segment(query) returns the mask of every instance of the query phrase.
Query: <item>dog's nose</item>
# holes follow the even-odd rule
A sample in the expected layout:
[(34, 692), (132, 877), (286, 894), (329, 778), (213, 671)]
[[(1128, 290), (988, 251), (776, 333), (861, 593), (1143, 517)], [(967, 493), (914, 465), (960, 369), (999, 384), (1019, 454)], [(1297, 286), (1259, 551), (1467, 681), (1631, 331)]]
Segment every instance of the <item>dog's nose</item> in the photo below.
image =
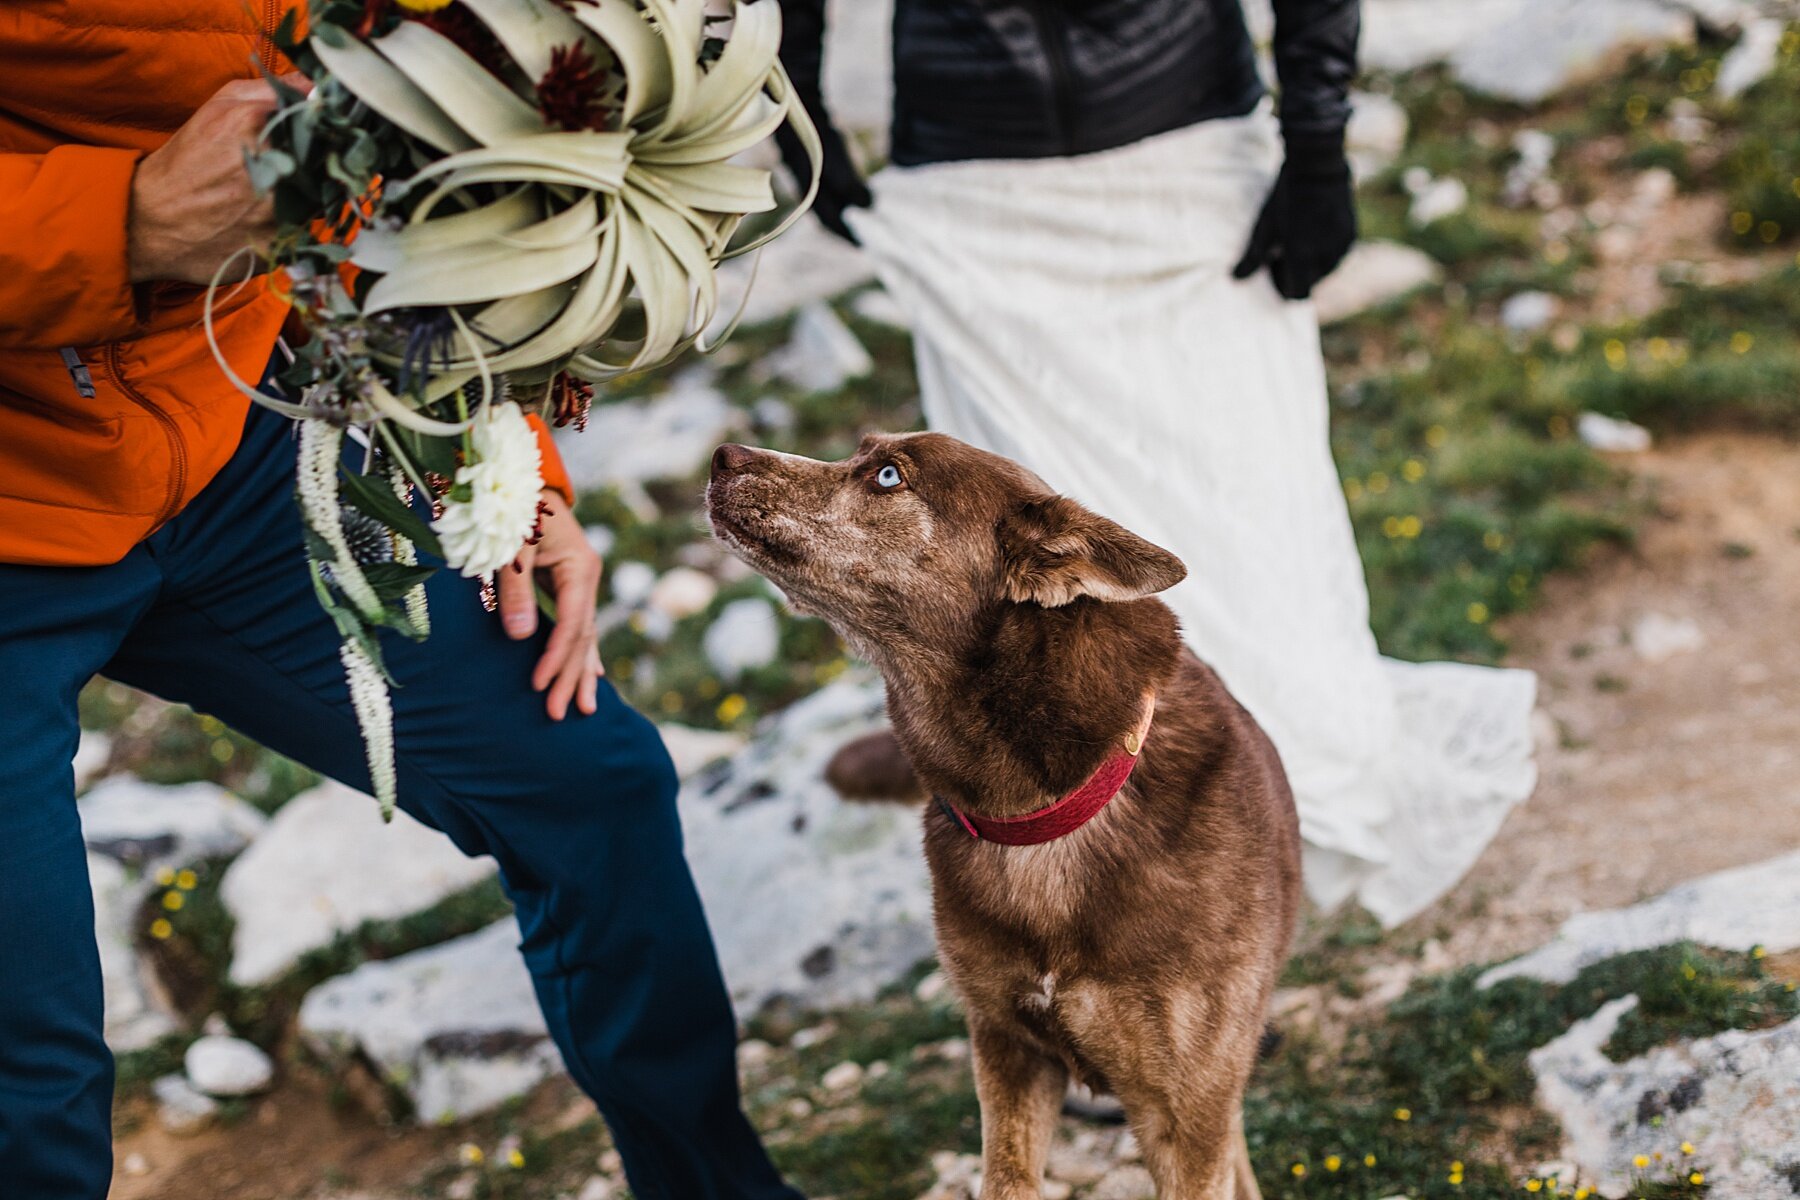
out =
[(711, 461), (711, 473), (715, 477), (741, 470), (754, 458), (754, 450), (739, 444), (726, 443), (716, 449)]

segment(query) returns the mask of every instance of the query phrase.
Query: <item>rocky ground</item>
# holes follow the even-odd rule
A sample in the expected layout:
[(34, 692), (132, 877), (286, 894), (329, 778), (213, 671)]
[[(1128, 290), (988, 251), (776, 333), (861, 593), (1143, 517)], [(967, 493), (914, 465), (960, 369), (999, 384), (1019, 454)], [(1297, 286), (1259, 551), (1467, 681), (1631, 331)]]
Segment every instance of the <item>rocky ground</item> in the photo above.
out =
[[(1284, 1044), (1259, 1072), (1248, 1113), (1265, 1195), (1369, 1200), (1518, 1193), (1771, 1198), (1800, 1191), (1800, 804), (1800, 642), (1789, 628), (1800, 571), (1800, 32), (1792, 5), (1700, 0), (1367, 0), (1367, 76), (1352, 134), (1368, 239), (1320, 297), (1336, 410), (1333, 437), (1387, 652), (1508, 662), (1540, 673), (1540, 783), (1464, 882), (1424, 916), (1386, 933), (1356, 913), (1310, 916), (1275, 1009)], [(116, 1195), (131, 1200), (607, 1199), (625, 1194), (603, 1131), (544, 1038), (491, 863), (465, 861), (441, 838), (263, 751), (210, 719), (99, 683), (86, 694), (79, 774), (120, 1086)], [(919, 423), (905, 329), (857, 255), (806, 224), (765, 256), (744, 331), (709, 361), (621, 385), (567, 450), (590, 535), (609, 558), (603, 644), (612, 679), (663, 724), (683, 775), (682, 816), (746, 1034), (740, 1053), (748, 1100), (780, 1163), (814, 1195), (850, 1200), (964, 1200), (978, 1185), (978, 1130), (960, 1014), (932, 965), (927, 887), (910, 808), (840, 803), (819, 778), (831, 750), (881, 721), (880, 689), (819, 623), (798, 618), (702, 535), (695, 507), (705, 456), (726, 436), (836, 457), (864, 431)], [(1118, 1126), (1070, 1116), (1059, 1135), (1045, 1196), (1135, 1200), (1151, 1192), (1131, 1138)], [(827, 86), (872, 162), (881, 156), (883, 6), (844, 4)]]

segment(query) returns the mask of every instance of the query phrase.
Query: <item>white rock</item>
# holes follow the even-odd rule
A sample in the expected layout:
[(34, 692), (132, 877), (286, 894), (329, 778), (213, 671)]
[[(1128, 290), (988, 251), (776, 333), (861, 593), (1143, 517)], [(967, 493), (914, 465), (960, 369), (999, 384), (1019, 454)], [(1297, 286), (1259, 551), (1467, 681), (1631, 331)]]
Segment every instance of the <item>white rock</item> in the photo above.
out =
[(865, 1002), (933, 953), (929, 882), (920, 847), (920, 814), (912, 807), (845, 803), (823, 779), (823, 766), (842, 744), (883, 724), (883, 693), (878, 680), (857, 671), (789, 707), (723, 771), (709, 773), (683, 788), (680, 801), (688, 858), (709, 912), (724, 971), (740, 1014), (753, 1015), (771, 998), (787, 994), (809, 1009)]
[(616, 544), (617, 536), (609, 526), (595, 524), (583, 528), (584, 536), (591, 548), (603, 559), (607, 558)]
[(744, 426), (744, 415), (710, 384), (710, 372), (692, 367), (674, 377), (668, 391), (644, 401), (595, 404), (584, 433), (569, 428), (558, 432), (555, 439), (577, 490), (619, 487), (661, 479), (685, 479), (702, 471), (715, 447)]
[(159, 1078), (152, 1083), (152, 1094), (157, 1102), (160, 1122), (172, 1133), (187, 1134), (196, 1132), (208, 1124), (219, 1110), (216, 1101), (193, 1088), (183, 1075), (173, 1074)]
[(1687, 97), (1679, 97), (1670, 101), (1665, 110), (1668, 132), (1674, 140), (1690, 145), (1698, 144), (1713, 136), (1714, 124), (1703, 115), (1704, 111), (1698, 103)]
[(1651, 449), (1652, 437), (1648, 430), (1632, 422), (1593, 412), (1584, 412), (1577, 419), (1577, 433), (1583, 443), (1596, 450), (1608, 453), (1637, 453)]
[(1715, 83), (1715, 92), (1722, 98), (1735, 99), (1770, 75), (1777, 65), (1785, 24), (1776, 18), (1761, 18), (1747, 24), (1740, 39), (1721, 60)]
[(1635, 995), (1612, 1001), (1530, 1056), (1539, 1106), (1559, 1120), (1565, 1137), (1564, 1154), (1608, 1194), (1623, 1195), (1634, 1174), (1633, 1157), (1661, 1155), (1680, 1162), (1682, 1141), (1695, 1145), (1694, 1163), (1705, 1170), (1709, 1195), (1724, 1200), (1762, 1200), (1791, 1192), (1787, 1171), (1800, 1147), (1800, 1020), (1759, 1032), (1733, 1031), (1681, 1045), (1660, 1047), (1622, 1064), (1609, 1061), (1601, 1050), (1623, 1017), (1638, 1005)]
[(930, 1161), (936, 1178), (931, 1189), (920, 1200), (973, 1200), (981, 1194), (982, 1164), (981, 1156), (945, 1151), (933, 1153)]
[(240, 988), (273, 982), (306, 954), (371, 921), (397, 918), (420, 912), (494, 874), (492, 860), (467, 858), (442, 834), (397, 811), (392, 824), (382, 824), (374, 799), (330, 781), (294, 798), (277, 813), (262, 836), (228, 868), (220, 888), (221, 899), (236, 922), (229, 979)]
[(734, 680), (748, 671), (773, 663), (779, 655), (780, 625), (774, 606), (766, 600), (754, 596), (731, 601), (723, 608), (703, 635), (702, 648), (710, 666), (723, 679)]
[[(909, 317), (886, 289), (878, 286), (860, 293), (851, 301), (851, 308), (862, 319), (896, 329), (909, 329), (911, 324)], [(1354, 129), (1354, 117), (1351, 124)]]
[(1516, 11), (1461, 46), (1449, 57), (1452, 73), (1459, 82), (1475, 90), (1522, 104), (1536, 104), (1589, 77), (1617, 54), (1631, 48), (1692, 41), (1694, 34), (1694, 18), (1653, 0), (1527, 0)]
[(94, 786), (78, 803), (84, 838), (90, 850), (132, 866), (182, 865), (237, 854), (267, 827), (268, 821), (259, 811), (214, 783), (198, 782), (175, 786), (154, 785), (129, 775), (117, 775)]
[(1585, 967), (1620, 954), (1686, 941), (1728, 950), (1747, 951), (1760, 944), (1773, 954), (1800, 948), (1800, 850), (1765, 862), (1714, 873), (1686, 882), (1653, 899), (1625, 908), (1576, 914), (1565, 921), (1555, 938), (1540, 949), (1485, 972), (1478, 982), (1483, 988), (1513, 976), (1531, 978), (1566, 984)]
[(1676, 655), (1700, 649), (1705, 643), (1705, 637), (1699, 625), (1691, 618), (1669, 616), (1658, 611), (1644, 614), (1633, 626), (1631, 633), (1631, 644), (1640, 658), (1651, 663), (1661, 662)]
[(744, 735), (729, 732), (699, 729), (675, 723), (665, 723), (658, 726), (659, 731), (675, 765), (679, 778), (686, 780), (708, 767), (741, 751), (748, 741)]
[(752, 419), (758, 429), (773, 432), (787, 432), (795, 426), (797, 419), (792, 406), (778, 397), (765, 396), (758, 399), (752, 406)]
[(1154, 1181), (1149, 1172), (1143, 1167), (1132, 1163), (1114, 1168), (1104, 1176), (1089, 1194), (1091, 1200), (1154, 1200), (1156, 1193)]
[(948, 978), (943, 971), (933, 971), (922, 979), (914, 988), (914, 998), (922, 1004), (933, 1004), (946, 997), (950, 990)]
[(133, 1151), (125, 1156), (120, 1165), (121, 1173), (128, 1178), (140, 1178), (150, 1173), (150, 1163), (142, 1153)]
[(593, 1176), (588, 1179), (576, 1196), (576, 1200), (612, 1200), (617, 1194), (614, 1183), (605, 1176)]
[(1329, 324), (1403, 297), (1417, 290), (1442, 282), (1442, 272), (1438, 264), (1420, 250), (1394, 242), (1365, 241), (1354, 246), (1342, 264), (1314, 290), (1313, 303), (1321, 323)]
[(1467, 187), (1460, 179), (1428, 177), (1418, 188), (1412, 190), (1413, 199), (1409, 211), (1409, 221), (1413, 226), (1424, 227), (1458, 214), (1466, 209), (1469, 198)]
[(104, 732), (83, 729), (80, 734), (78, 745), (72, 764), (78, 792), (86, 788), (103, 774), (110, 760), (113, 744), (112, 736)]
[(253, 1044), (236, 1037), (209, 1035), (196, 1039), (185, 1053), (184, 1064), (188, 1081), (201, 1092), (214, 1097), (231, 1097), (255, 1094), (266, 1089), (273, 1079), (273, 1066), (267, 1054)]
[(873, 360), (854, 334), (827, 304), (815, 301), (801, 308), (796, 316), (790, 341), (765, 359), (765, 365), (772, 375), (803, 391), (821, 393), (837, 391), (851, 381), (868, 375), (873, 369)]
[(828, 1092), (847, 1092), (859, 1086), (863, 1080), (866, 1071), (861, 1065), (853, 1061), (844, 1061), (826, 1071), (821, 1078), (821, 1087)]
[(738, 1066), (741, 1073), (760, 1069), (766, 1066), (774, 1058), (774, 1049), (770, 1043), (761, 1039), (751, 1038), (739, 1043), (736, 1054)]
[(1047, 1179), (1042, 1182), (1040, 1193), (1043, 1200), (1068, 1200), (1073, 1194), (1073, 1188), (1070, 1184), (1054, 1179)]
[[(827, 300), (872, 282), (876, 276), (871, 261), (861, 250), (828, 232), (815, 219), (805, 218), (761, 252), (759, 266), (755, 256), (744, 256), (727, 263), (720, 271), (721, 309), (713, 330), (722, 329), (749, 287), (749, 296), (743, 304), (743, 322), (751, 326), (779, 319), (807, 305)], [(749, 286), (754, 272), (754, 287)]]
[(719, 584), (709, 575), (692, 567), (676, 566), (663, 573), (656, 581), (647, 596), (646, 603), (651, 610), (677, 621), (704, 611), (717, 594)]
[(411, 1098), (421, 1123), (453, 1120), (489, 1110), (523, 1093), (562, 1068), (560, 1057), (549, 1037), (525, 967), (517, 951), (518, 929), (510, 917), (476, 933), (391, 960), (368, 963), (311, 991), (302, 1003), (298, 1024), (302, 1038), (316, 1051), (338, 1061), (359, 1054)]
[(177, 1028), (176, 1014), (147, 964), (137, 957), (134, 938), (136, 913), (147, 891), (142, 884), (129, 878), (124, 868), (114, 859), (89, 852), (86, 858), (95, 909), (95, 933), (103, 979), (106, 1044), (117, 1054), (146, 1048)]
[(627, 608), (637, 607), (647, 600), (657, 580), (656, 570), (650, 564), (635, 560), (626, 560), (613, 564), (610, 581), (610, 593), (614, 602)]
[(1512, 333), (1535, 333), (1545, 328), (1557, 317), (1561, 307), (1560, 300), (1552, 294), (1540, 291), (1525, 291), (1511, 296), (1502, 305), (1500, 311), (1501, 324)]
[(1483, 37), (1491, 29), (1516, 16), (1525, 6), (1528, 0), (1457, 0), (1449, 5), (1442, 0), (1364, 0), (1359, 60), (1365, 68), (1402, 72), (1444, 60), (1463, 47)]

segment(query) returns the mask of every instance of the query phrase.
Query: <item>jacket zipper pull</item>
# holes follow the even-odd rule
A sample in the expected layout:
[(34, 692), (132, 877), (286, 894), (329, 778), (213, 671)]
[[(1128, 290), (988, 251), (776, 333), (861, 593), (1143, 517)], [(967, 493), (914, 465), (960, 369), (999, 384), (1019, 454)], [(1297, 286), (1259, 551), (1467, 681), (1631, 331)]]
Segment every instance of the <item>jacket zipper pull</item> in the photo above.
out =
[(59, 352), (63, 361), (80, 396), (84, 398), (92, 398), (97, 394), (89, 368), (82, 360), (77, 350), (71, 347), (63, 347)]

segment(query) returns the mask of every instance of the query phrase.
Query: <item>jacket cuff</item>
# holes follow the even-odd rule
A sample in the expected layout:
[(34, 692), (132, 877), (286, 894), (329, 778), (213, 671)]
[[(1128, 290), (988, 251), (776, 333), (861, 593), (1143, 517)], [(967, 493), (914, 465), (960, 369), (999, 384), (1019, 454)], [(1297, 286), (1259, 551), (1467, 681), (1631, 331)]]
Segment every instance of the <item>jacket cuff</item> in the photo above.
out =
[(1291, 172), (1302, 177), (1326, 177), (1335, 178), (1349, 174), (1344, 127), (1297, 130), (1284, 125), (1282, 133), (1285, 150), (1285, 162)]
[(527, 413), (527, 419), (536, 434), (541, 456), (541, 471), (544, 489), (558, 492), (573, 509), (576, 502), (576, 495), (565, 464), (555, 443), (549, 426), (539, 414)]

